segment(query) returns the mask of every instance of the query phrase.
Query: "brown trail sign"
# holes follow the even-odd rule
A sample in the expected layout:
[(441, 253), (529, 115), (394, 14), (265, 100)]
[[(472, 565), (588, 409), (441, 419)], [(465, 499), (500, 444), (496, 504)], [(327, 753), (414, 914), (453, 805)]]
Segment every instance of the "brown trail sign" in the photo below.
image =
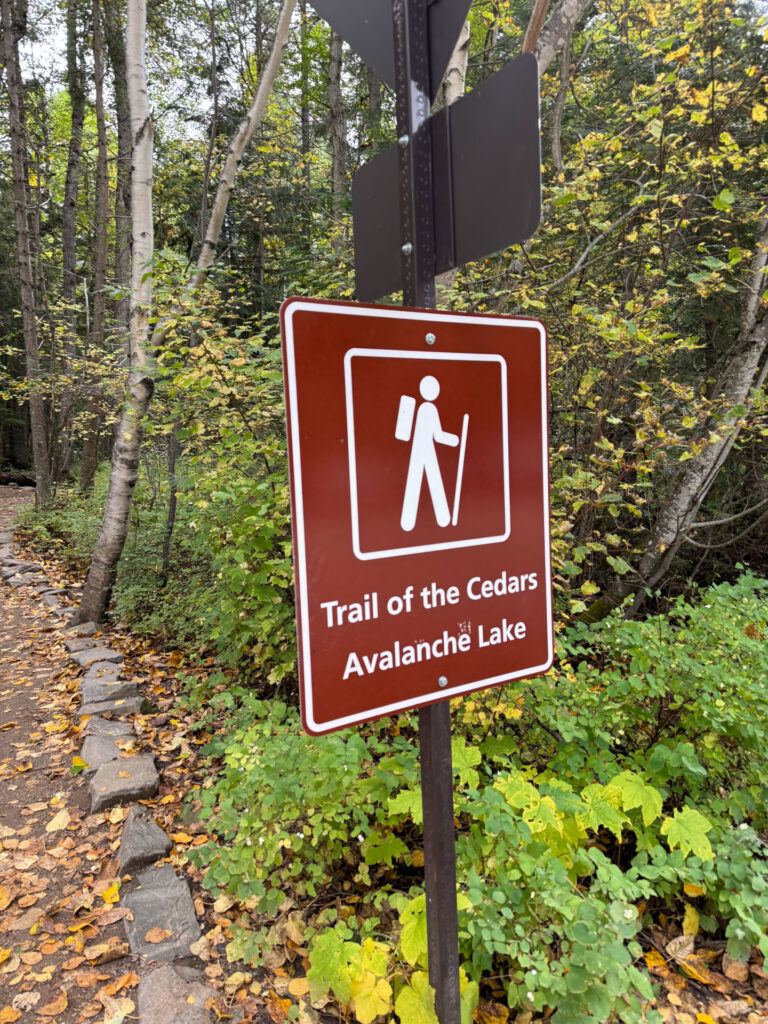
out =
[[(441, 697), (545, 670), (551, 660), (543, 327), (534, 323), (435, 313), (435, 274), (529, 237), (540, 216), (538, 73), (535, 60), (526, 53), (451, 107), (431, 117), (431, 105), (472, 0), (311, 0), (316, 8), (396, 93), (398, 143), (358, 173), (353, 189), (358, 297), (371, 300), (402, 287), (405, 310), (395, 332), (393, 310), (338, 305), (321, 313), (317, 304), (292, 300), (284, 306), (283, 321), (305, 726), (319, 732), (408, 707), (419, 707), (429, 975), (440, 1024), (461, 1024), (449, 702)], [(340, 341), (327, 325), (343, 310), (355, 328)], [(387, 620), (404, 625), (402, 634), (376, 632)], [(489, 444), (488, 458), (478, 455), (477, 433)], [(412, 583), (396, 566), (413, 565)], [(399, 238), (389, 230), (399, 210)], [(406, 616), (419, 625), (408, 635)]]
[(544, 329), (537, 321), (292, 299), (282, 309), (294, 529), (302, 714), (308, 732), (322, 733), (546, 670), (552, 661), (552, 624), (549, 567), (545, 345)]

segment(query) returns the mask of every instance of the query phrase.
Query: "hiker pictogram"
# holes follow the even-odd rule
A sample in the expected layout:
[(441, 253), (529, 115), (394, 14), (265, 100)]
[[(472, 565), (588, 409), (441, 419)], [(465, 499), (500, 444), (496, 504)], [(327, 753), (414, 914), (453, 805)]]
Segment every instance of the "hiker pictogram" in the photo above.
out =
[[(463, 415), (461, 436), (442, 429), (439, 411), (435, 403), (440, 393), (440, 382), (432, 375), (426, 375), (420, 380), (419, 393), (423, 400), (416, 412), (416, 399), (409, 395), (401, 395), (395, 434), (398, 440), (412, 443), (400, 522), (401, 528), (408, 533), (415, 528), (422, 488), (425, 479), (438, 527), (456, 526), (458, 520), (469, 417), (467, 413)], [(454, 491), (452, 512), (449, 507), (436, 447), (437, 444), (459, 448), (458, 466)]]

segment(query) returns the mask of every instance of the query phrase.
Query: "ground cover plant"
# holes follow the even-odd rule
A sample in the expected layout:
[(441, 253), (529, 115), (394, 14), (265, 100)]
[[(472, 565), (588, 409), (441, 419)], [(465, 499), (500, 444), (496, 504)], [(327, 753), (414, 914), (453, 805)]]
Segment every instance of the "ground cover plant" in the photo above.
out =
[[(598, 625), (573, 625), (561, 635), (556, 669), (537, 680), (455, 703), (453, 744), (458, 832), (460, 926), (466, 1019), (481, 993), (502, 995), (508, 1009), (555, 1010), (554, 1021), (653, 1020), (651, 980), (642, 953), (653, 951), (648, 937), (663, 919), (678, 933), (726, 939), (728, 955), (739, 961), (768, 953), (768, 867), (761, 835), (766, 823), (766, 694), (756, 683), (768, 668), (768, 583), (747, 573), (733, 583), (719, 584), (643, 623), (611, 616)], [(421, 811), (413, 722), (406, 718), (320, 738), (302, 735), (295, 706), (218, 685), (212, 678), (189, 693), (202, 718), (228, 718), (207, 749), (219, 772), (195, 801), (215, 840), (191, 854), (213, 893), (229, 893), (248, 909), (230, 940), (230, 955), (258, 964), (286, 944), (282, 908), (289, 892), (303, 924), (302, 941), (309, 942), (311, 994), (330, 995), (364, 1022), (395, 1012), (404, 1020), (435, 1019), (425, 984), (426, 948), (420, 841)], [(692, 943), (682, 969), (698, 970)]]

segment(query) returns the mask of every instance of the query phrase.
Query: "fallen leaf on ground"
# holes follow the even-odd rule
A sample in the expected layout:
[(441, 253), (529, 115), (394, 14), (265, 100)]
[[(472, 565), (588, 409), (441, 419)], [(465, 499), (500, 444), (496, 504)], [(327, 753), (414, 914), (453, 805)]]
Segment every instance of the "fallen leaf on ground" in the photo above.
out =
[(159, 944), (172, 936), (172, 931), (158, 926), (147, 931), (144, 937), (144, 940), (152, 944)]
[(0, 1011), (0, 1024), (12, 1024), (22, 1015), (21, 1011), (13, 1009), (11, 1006), (4, 1006)]
[(57, 813), (45, 827), (46, 832), (50, 833), (56, 831), (64, 830), (70, 822), (70, 815), (67, 809), (63, 809)]
[(14, 897), (10, 889), (6, 886), (0, 884), (0, 911), (5, 910), (11, 903)]
[(62, 988), (56, 997), (50, 1002), (36, 1011), (37, 1015), (55, 1017), (66, 1009), (68, 1004), (66, 992)]
[(289, 993), (294, 996), (301, 996), (307, 994), (309, 990), (309, 984), (306, 978), (294, 978), (289, 982), (288, 989)]

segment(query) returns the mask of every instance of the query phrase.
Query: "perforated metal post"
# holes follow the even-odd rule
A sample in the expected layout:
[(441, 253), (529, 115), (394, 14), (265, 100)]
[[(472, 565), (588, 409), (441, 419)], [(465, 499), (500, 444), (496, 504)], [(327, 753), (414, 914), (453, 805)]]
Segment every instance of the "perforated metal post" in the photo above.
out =
[[(431, 308), (435, 307), (435, 238), (432, 187), (432, 139), (428, 120), (430, 113), (430, 66), (427, 10), (430, 0), (393, 0), (401, 232), (401, 255), (403, 275), (403, 305)], [(450, 709), (447, 701), (420, 709), (419, 715), (429, 977), (436, 994), (436, 1010), (440, 1024), (461, 1024), (460, 1006), (456, 868)]]

